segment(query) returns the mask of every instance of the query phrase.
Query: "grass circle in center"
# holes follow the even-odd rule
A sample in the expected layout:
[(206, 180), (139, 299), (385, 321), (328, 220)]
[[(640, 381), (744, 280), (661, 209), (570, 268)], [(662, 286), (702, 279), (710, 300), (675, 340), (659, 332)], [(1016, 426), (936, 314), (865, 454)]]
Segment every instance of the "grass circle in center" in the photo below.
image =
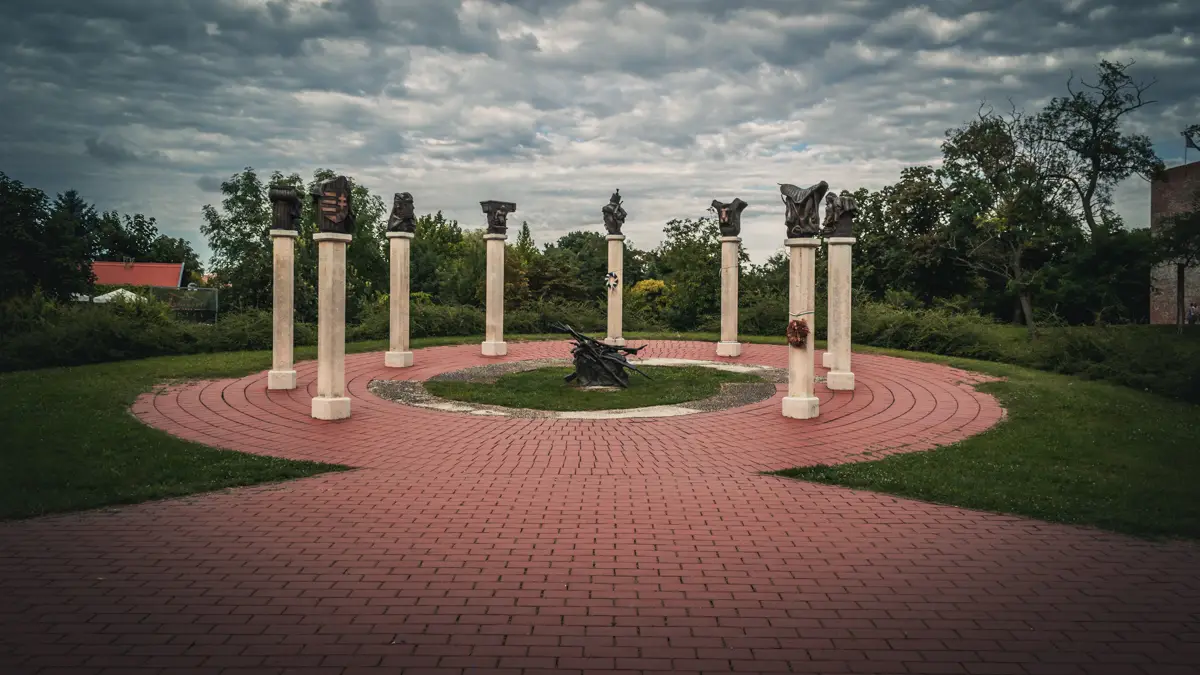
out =
[(651, 379), (630, 371), (629, 388), (596, 390), (565, 382), (563, 378), (574, 370), (570, 367), (546, 367), (503, 375), (493, 382), (450, 380), (429, 380), (423, 384), (429, 393), (445, 399), (488, 405), (554, 411), (612, 410), (676, 404), (707, 398), (719, 394), (723, 383), (762, 382), (761, 378), (753, 374), (730, 372), (700, 366), (639, 366)]

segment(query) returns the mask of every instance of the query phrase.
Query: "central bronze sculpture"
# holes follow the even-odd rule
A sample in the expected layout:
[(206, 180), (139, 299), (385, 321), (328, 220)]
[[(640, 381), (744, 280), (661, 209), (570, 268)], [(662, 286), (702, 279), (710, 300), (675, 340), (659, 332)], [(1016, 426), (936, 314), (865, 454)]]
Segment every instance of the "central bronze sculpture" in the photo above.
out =
[(648, 379), (653, 379), (627, 361), (626, 354), (636, 354), (645, 347), (630, 347), (609, 345), (579, 333), (566, 324), (559, 324), (557, 328), (572, 335), (574, 339), (572, 350), (575, 372), (565, 376), (564, 380), (569, 383), (576, 380), (580, 386), (618, 386), (624, 388), (628, 387), (629, 374), (626, 370), (631, 370), (640, 374)]

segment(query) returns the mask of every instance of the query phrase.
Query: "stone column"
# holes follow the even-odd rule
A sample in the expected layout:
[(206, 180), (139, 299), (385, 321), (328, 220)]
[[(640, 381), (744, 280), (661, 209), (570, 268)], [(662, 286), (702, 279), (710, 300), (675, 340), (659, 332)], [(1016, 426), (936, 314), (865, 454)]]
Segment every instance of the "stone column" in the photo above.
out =
[(268, 390), (289, 390), (297, 388), (297, 377), (294, 365), (294, 250), (297, 231), (286, 229), (271, 229), (269, 233), (273, 244), (273, 326), (272, 367), (268, 374)]
[(608, 243), (608, 270), (616, 274), (616, 287), (608, 289), (607, 322), (607, 333), (605, 343), (616, 346), (625, 346), (623, 335), (623, 257), (625, 236), (620, 234), (613, 234), (605, 236)]
[(786, 418), (809, 419), (817, 417), (819, 413), (819, 402), (814, 393), (814, 337), (813, 324), (815, 297), (815, 254), (820, 242), (814, 237), (788, 238), (784, 243), (789, 249), (789, 321), (804, 318), (810, 329), (803, 347), (788, 346), (788, 368), (789, 372), (788, 395), (783, 399), (782, 412)]
[(828, 293), (827, 348), (823, 365), (830, 369), (825, 383), (830, 390), (855, 390), (855, 379), (851, 369), (851, 340), (852, 246), (857, 240), (853, 237), (832, 237), (828, 239)]
[(385, 366), (399, 368), (413, 366), (413, 355), (410, 349), (410, 253), (411, 241), (415, 235), (410, 232), (387, 232), (390, 248), (390, 282), (389, 299), (390, 321), (390, 339), (389, 350), (385, 355)]
[(740, 268), (740, 236), (721, 236), (721, 267), (720, 271), (721, 287), (721, 325), (720, 340), (717, 345), (717, 356), (736, 357), (741, 355), (741, 346), (738, 340), (738, 288)]
[(503, 339), (504, 316), (504, 275), (506, 234), (491, 233), (483, 235), (486, 242), (486, 319), (485, 340), (482, 344), (482, 356), (503, 356), (507, 354), (507, 345)]
[(319, 267), (318, 292), (318, 363), (317, 396), (312, 400), (311, 415), (315, 419), (332, 420), (348, 418), (351, 412), (350, 399), (345, 396), (345, 325), (346, 247), (352, 239), (351, 235), (332, 232), (318, 232), (312, 237), (318, 246)]

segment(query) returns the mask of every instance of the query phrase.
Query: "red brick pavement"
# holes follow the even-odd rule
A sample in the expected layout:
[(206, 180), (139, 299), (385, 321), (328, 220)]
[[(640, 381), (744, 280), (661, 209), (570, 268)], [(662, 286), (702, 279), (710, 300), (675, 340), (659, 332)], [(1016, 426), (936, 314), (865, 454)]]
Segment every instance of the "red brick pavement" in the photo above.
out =
[[(183, 437), (250, 452), (342, 462), (364, 468), (304, 480), (128, 507), (0, 524), (0, 673), (234, 673), (720, 671), (843, 673), (1195, 673), (1200, 662), (1200, 548), (1186, 543), (1147, 543), (1115, 535), (757, 475), (758, 470), (930, 447), (986, 429), (1003, 415), (994, 400), (969, 388), (974, 376), (951, 368), (856, 354), (857, 392), (834, 394), (820, 387), (822, 418), (807, 422), (780, 417), (779, 398), (735, 410), (664, 419), (584, 421), (483, 418), (410, 408), (377, 399), (364, 390), (371, 377), (414, 377), (485, 362), (470, 346), (420, 350), (413, 370), (384, 371), (380, 354), (352, 356), (346, 364), (355, 417), (332, 424), (307, 418), (313, 363), (298, 369), (308, 390), (267, 394), (264, 375), (177, 387), (136, 403), (139, 418)], [(709, 344), (655, 342), (649, 355), (711, 359)], [(783, 365), (783, 348), (748, 344), (743, 362)], [(513, 360), (558, 354), (563, 344), (511, 344)]]

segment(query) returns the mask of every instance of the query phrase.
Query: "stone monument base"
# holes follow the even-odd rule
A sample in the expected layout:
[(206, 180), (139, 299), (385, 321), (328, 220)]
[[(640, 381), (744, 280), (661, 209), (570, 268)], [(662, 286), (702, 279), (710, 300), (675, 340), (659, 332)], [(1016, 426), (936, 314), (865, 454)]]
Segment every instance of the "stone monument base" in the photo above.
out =
[(295, 370), (280, 371), (272, 370), (268, 372), (268, 390), (291, 390), (296, 388), (297, 384), (297, 374)]
[(834, 364), (834, 353), (830, 350), (826, 350), (822, 356), (822, 367), (829, 369), (833, 368)]
[(500, 342), (494, 342), (484, 341), (482, 344), (482, 356), (505, 356), (507, 353), (507, 343), (502, 341)]
[(741, 353), (741, 342), (724, 342), (722, 341), (717, 343), (716, 350), (717, 356), (726, 357), (738, 357)]
[(395, 351), (389, 351), (385, 353), (385, 366), (391, 368), (401, 368), (413, 366), (413, 353), (410, 351), (399, 352)]
[(607, 337), (602, 341), (605, 343), (614, 346), (625, 346), (626, 340), (622, 337)]
[(347, 397), (317, 397), (312, 399), (311, 410), (311, 416), (316, 419), (325, 420), (337, 420), (349, 418), (351, 415), (351, 400)]
[(819, 399), (815, 397), (793, 397), (789, 396), (782, 399), (782, 413), (785, 417), (797, 419), (809, 419), (816, 418), (819, 413)]
[(841, 391), (853, 391), (855, 388), (855, 378), (853, 372), (840, 372), (832, 371), (827, 374), (826, 385), (830, 390)]

